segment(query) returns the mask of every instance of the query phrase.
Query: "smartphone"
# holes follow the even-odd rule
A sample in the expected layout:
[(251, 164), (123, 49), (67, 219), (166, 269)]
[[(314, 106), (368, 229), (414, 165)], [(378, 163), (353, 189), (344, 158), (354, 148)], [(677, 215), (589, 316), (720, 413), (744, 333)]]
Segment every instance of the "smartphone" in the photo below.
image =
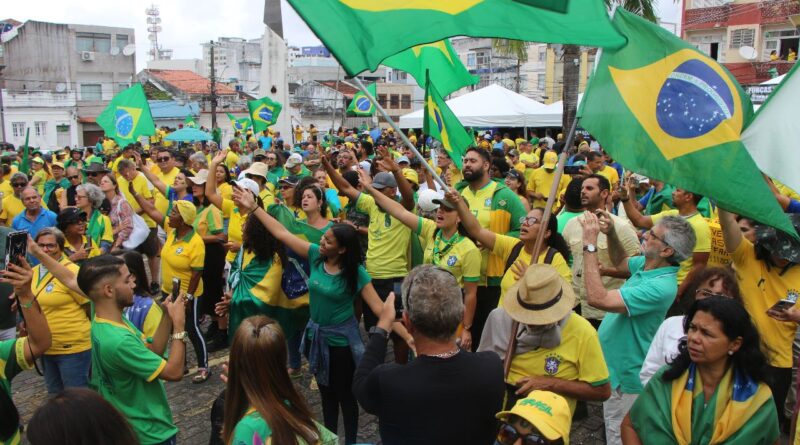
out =
[(5, 265), (6, 271), (8, 268), (8, 264), (14, 264), (21, 267), (20, 256), (27, 256), (27, 251), (28, 231), (15, 231), (8, 234), (6, 240)]
[(181, 282), (181, 278), (173, 278), (172, 283), (172, 291), (171, 300), (172, 302), (176, 301), (177, 298), (180, 293)]
[(582, 173), (582, 166), (575, 165), (571, 166), (570, 167), (569, 165), (564, 167), (564, 174), (573, 175)]
[(782, 311), (787, 310), (795, 305), (797, 300), (797, 294), (791, 293), (786, 298), (779, 301), (772, 306), (769, 310)]

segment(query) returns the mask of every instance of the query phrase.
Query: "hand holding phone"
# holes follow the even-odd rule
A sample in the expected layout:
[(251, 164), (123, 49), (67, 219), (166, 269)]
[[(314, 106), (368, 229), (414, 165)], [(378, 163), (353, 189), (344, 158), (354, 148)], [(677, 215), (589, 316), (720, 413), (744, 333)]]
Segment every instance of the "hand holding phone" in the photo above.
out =
[(27, 255), (28, 233), (27, 231), (16, 231), (8, 234), (6, 238), (5, 269), (8, 270), (8, 264), (12, 264), (22, 267), (21, 258), (23, 258)]
[(172, 283), (172, 287), (171, 300), (172, 302), (176, 301), (177, 298), (180, 292), (181, 283), (181, 279), (177, 278), (173, 278)]

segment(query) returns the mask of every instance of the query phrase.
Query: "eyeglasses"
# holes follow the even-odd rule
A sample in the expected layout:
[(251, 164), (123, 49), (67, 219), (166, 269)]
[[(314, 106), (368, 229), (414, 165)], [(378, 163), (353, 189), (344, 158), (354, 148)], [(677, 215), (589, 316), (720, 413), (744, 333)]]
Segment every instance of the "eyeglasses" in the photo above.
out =
[(72, 175), (74, 176), (68, 176), (67, 178), (70, 180), (78, 179), (81, 176), (77, 175)]
[(522, 225), (530, 226), (534, 225), (540, 221), (541, 220), (537, 217), (533, 216), (524, 216), (519, 218), (519, 223)]
[(167, 162), (172, 158), (168, 157), (159, 157), (158, 159), (157, 157), (157, 162)]
[(655, 234), (654, 230), (650, 229), (647, 233), (648, 233), (650, 237), (652, 237), (661, 242), (666, 246), (674, 249), (670, 244), (665, 241), (665, 239)]
[(91, 177), (95, 177), (99, 175), (101, 175), (101, 173), (95, 172), (86, 172), (87, 176)]
[(702, 296), (703, 298), (714, 297), (719, 297), (732, 298), (725, 294), (715, 293), (712, 291), (708, 289), (702, 288), (695, 290), (696, 296)]
[(24, 187), (28, 184), (24, 183), (12, 183), (12, 186), (15, 187)]
[(41, 249), (46, 250), (52, 250), (57, 248), (58, 246), (58, 244), (52, 243), (37, 243), (37, 244)]
[(547, 439), (537, 432), (523, 436), (511, 425), (504, 422), (501, 426), (496, 439), (500, 445), (513, 445), (518, 439), (522, 438), (522, 445), (546, 445), (550, 443)]

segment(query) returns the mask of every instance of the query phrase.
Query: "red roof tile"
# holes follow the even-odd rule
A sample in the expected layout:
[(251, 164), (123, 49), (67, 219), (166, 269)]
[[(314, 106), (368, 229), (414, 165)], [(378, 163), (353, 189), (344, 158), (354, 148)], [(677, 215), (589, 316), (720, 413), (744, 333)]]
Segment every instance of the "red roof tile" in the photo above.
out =
[[(154, 77), (179, 89), (187, 94), (210, 94), (210, 80), (191, 71), (187, 70), (146, 70)], [(217, 83), (216, 89), (218, 95), (236, 95), (237, 91), (221, 83)]]
[[(346, 83), (342, 81), (338, 81), (338, 92), (342, 93), (346, 98), (352, 98), (359, 90), (351, 85)], [(319, 81), (319, 83), (332, 89), (336, 90), (337, 86), (337, 81), (333, 80), (334, 81)]]

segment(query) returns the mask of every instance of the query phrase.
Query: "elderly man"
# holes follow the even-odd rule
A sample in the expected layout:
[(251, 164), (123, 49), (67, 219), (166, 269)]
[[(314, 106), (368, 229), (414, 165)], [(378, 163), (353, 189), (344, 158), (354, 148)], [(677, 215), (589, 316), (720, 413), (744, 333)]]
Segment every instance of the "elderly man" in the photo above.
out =
[(401, 319), (416, 343), (417, 358), (412, 365), (384, 364), (387, 348), (387, 342), (395, 317), (394, 294), (390, 294), (383, 306), (377, 325), (370, 330), (370, 339), (353, 378), (353, 391), (364, 410), (378, 416), (381, 439), (386, 444), (490, 444), (496, 431), (495, 413), (501, 409), (504, 390), (501, 359), (490, 353), (471, 353), (461, 350), (456, 343), (456, 332), (464, 311), (460, 287), (452, 274), (433, 265), (422, 265), (412, 270), (402, 283), (403, 314)]
[(478, 351), (493, 351), (503, 358), (507, 355), (513, 321), (519, 322), (510, 370), (507, 380), (513, 392), (507, 394), (506, 407), (512, 406), (518, 398), (524, 397), (534, 390), (552, 391), (566, 398), (571, 410), (575, 410), (576, 400), (593, 401), (605, 401), (610, 395), (609, 375), (596, 332), (589, 322), (572, 311), (576, 298), (571, 286), (562, 278), (553, 266), (545, 264), (535, 264), (528, 267), (521, 279), (507, 291), (503, 298), (501, 306), (491, 312), (485, 326)]
[(17, 215), (12, 222), (12, 228), (15, 230), (27, 230), (31, 237), (35, 238), (39, 231), (46, 227), (52, 227), (56, 225), (57, 214), (43, 207), (41, 197), (35, 187), (27, 186), (22, 191), (20, 195), (25, 211)]
[[(601, 346), (609, 367), (612, 393), (610, 399), (604, 403), (604, 415), (607, 444), (620, 444), (620, 424), (642, 389), (639, 374), (652, 339), (665, 316), (677, 293), (677, 274), (679, 264), (692, 255), (696, 239), (692, 226), (685, 219), (675, 216), (665, 216), (646, 233), (641, 248), (642, 256), (628, 257), (614, 227), (615, 221), (602, 209), (599, 213), (585, 212), (581, 221), (583, 228), (583, 274), (588, 304), (607, 312), (598, 331)], [(600, 232), (606, 235), (609, 256), (619, 272), (630, 273), (630, 278), (618, 289), (607, 290), (601, 278), (597, 244)]]
[(21, 193), (29, 184), (28, 178), (24, 173), (19, 172), (12, 174), (10, 182), (14, 194), (3, 196), (2, 203), (2, 212), (0, 212), (0, 224), (10, 226), (16, 216), (24, 211), (25, 207), (21, 199)]

